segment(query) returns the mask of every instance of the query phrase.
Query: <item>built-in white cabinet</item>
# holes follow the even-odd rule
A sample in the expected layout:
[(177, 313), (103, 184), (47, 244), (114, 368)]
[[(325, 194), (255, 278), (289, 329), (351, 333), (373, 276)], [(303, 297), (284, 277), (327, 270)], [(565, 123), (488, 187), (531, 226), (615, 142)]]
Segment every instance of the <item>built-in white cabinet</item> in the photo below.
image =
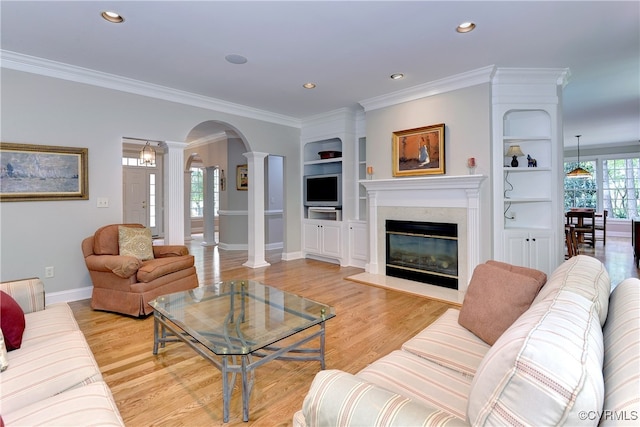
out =
[(338, 260), (342, 265), (342, 221), (312, 220), (304, 220), (303, 225), (304, 253), (308, 254), (315, 255), (322, 257)]
[[(563, 261), (563, 159), (560, 93), (565, 82), (567, 70), (561, 69), (498, 69), (493, 84), (492, 118), (493, 122), (492, 153), (494, 220), (494, 258), (514, 264), (536, 268), (549, 274)], [(510, 150), (518, 148), (517, 166), (513, 166)]]
[(552, 267), (555, 263), (551, 256), (553, 252), (553, 232), (542, 230), (507, 230), (504, 234), (505, 257), (504, 261), (513, 264), (537, 269), (545, 272), (552, 271)]
[(364, 268), (367, 262), (368, 256), (368, 227), (366, 221), (349, 221), (349, 246), (350, 260), (349, 265)]
[[(301, 129), (301, 144), (302, 196), (302, 253), (306, 256), (333, 261), (337, 260), (342, 266), (350, 265), (351, 255), (350, 238), (348, 233), (350, 221), (363, 220), (362, 215), (366, 215), (366, 192), (357, 181), (366, 178), (365, 140), (355, 135), (365, 133), (357, 127), (365, 112), (346, 108), (304, 120)], [(333, 185), (326, 194), (317, 189), (330, 188), (323, 186), (325, 182), (331, 183), (339, 181), (339, 202), (335, 202)], [(318, 197), (309, 197), (309, 190), (315, 188), (314, 193)], [(330, 199), (335, 203), (322, 204)], [(317, 178), (309, 179), (310, 175)]]

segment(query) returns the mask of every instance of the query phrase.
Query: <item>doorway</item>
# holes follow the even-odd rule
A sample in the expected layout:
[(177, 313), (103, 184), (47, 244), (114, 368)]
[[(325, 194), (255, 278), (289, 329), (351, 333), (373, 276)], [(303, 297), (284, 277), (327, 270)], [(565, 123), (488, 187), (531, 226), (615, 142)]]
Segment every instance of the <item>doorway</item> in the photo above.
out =
[(162, 184), (162, 153), (156, 149), (156, 162), (152, 165), (139, 164), (139, 152), (143, 145), (127, 142), (123, 146), (122, 164), (123, 168), (123, 223), (138, 223), (150, 228), (153, 237), (163, 237), (162, 203), (163, 199)]

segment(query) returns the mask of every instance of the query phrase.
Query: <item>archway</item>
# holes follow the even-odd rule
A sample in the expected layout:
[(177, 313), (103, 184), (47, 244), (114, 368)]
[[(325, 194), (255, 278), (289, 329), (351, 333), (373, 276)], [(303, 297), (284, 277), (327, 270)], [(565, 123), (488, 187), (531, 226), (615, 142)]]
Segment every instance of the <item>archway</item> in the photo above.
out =
[[(224, 122), (210, 120), (198, 124), (187, 135), (185, 152), (185, 232), (191, 229), (191, 211), (187, 208), (191, 203), (191, 186), (186, 184), (191, 182), (189, 168), (195, 159), (200, 159), (203, 170), (204, 184), (203, 239), (206, 244), (218, 244), (220, 249), (248, 251), (248, 261), (244, 264), (253, 268), (268, 265), (264, 259), (266, 231), (265, 226), (265, 193), (273, 187), (269, 182), (271, 175), (265, 161), (268, 153), (253, 153), (248, 141), (239, 130)], [(249, 169), (250, 185), (243, 187), (236, 184), (237, 171), (245, 167)], [(213, 201), (216, 196), (219, 209), (214, 213)], [(217, 223), (218, 241), (213, 241)], [(273, 241), (273, 232), (268, 237)]]

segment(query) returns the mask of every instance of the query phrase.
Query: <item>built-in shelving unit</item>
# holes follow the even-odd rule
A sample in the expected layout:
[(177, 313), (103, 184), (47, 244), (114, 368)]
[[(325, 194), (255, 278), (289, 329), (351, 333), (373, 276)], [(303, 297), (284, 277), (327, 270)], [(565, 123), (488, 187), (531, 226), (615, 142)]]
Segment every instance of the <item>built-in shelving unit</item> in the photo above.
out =
[[(358, 180), (362, 180), (367, 179), (366, 147), (366, 137), (362, 137), (358, 139), (357, 158)], [(366, 221), (367, 207), (367, 195), (366, 188), (362, 185), (358, 183), (358, 204), (357, 208), (358, 208), (356, 217), (360, 220)]]
[[(562, 260), (562, 170), (562, 131), (560, 127), (560, 99), (559, 95), (566, 70), (551, 70), (499, 69), (494, 81), (493, 116), (494, 227), (494, 258), (510, 263), (539, 269), (550, 274)], [(525, 155), (518, 157), (519, 166), (512, 167), (507, 151), (516, 144)], [(529, 165), (527, 155), (536, 160), (536, 166)]]
[[(342, 174), (343, 170), (342, 141), (338, 138), (332, 138), (332, 139), (310, 142), (304, 145), (303, 152), (303, 176), (313, 175), (336, 174)], [(305, 207), (304, 218), (318, 218), (319, 209), (314, 210), (310, 207)], [(323, 152), (334, 152), (341, 154), (335, 157), (322, 159), (320, 153)], [(341, 221), (341, 216), (334, 213), (333, 220)], [(329, 215), (321, 215), (324, 219), (328, 219)]]

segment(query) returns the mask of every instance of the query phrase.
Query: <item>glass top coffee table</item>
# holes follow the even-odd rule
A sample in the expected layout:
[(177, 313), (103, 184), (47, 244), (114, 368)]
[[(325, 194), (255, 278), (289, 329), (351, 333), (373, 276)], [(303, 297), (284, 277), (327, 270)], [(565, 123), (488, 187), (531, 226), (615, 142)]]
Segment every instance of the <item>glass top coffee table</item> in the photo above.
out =
[[(253, 373), (256, 368), (273, 359), (306, 361), (318, 360), (324, 370), (325, 321), (336, 316), (332, 307), (250, 280), (234, 280), (162, 296), (149, 303), (154, 309), (154, 343), (153, 354), (157, 355), (159, 346), (164, 348), (166, 343), (180, 341), (185, 343), (221, 371), (223, 391), (223, 422), (229, 422), (229, 403), (237, 372), (242, 376), (243, 421), (249, 421), (249, 398), (253, 383)], [(319, 345), (315, 347), (304, 346), (315, 338), (319, 338)], [(302, 334), (296, 339), (295, 335), (316, 326), (318, 330)], [(278, 342), (292, 336), (283, 347)]]

